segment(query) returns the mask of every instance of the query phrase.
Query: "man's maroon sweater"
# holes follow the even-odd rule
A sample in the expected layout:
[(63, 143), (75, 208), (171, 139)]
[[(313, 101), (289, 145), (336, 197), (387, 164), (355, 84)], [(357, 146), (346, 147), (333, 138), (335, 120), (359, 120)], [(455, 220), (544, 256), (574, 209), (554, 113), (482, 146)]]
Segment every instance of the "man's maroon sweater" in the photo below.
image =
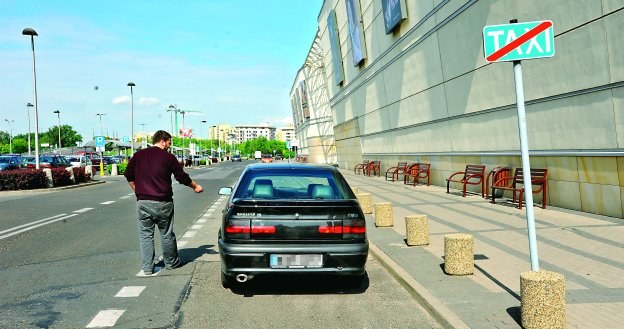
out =
[(172, 201), (173, 192), (172, 187), (172, 174), (179, 183), (187, 186), (191, 186), (192, 180), (188, 174), (184, 172), (183, 168), (174, 155), (171, 154), (164, 150), (157, 147), (152, 147), (136, 152), (129, 162), (124, 175), (128, 182), (134, 182), (135, 186), (135, 193), (137, 200)]

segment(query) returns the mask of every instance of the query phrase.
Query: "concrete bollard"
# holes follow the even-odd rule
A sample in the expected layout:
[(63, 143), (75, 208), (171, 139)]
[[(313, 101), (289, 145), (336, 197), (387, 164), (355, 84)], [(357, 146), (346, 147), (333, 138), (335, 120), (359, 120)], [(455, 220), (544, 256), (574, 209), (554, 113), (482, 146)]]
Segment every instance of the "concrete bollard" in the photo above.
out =
[(372, 212), (372, 197), (370, 193), (359, 193), (357, 194), (356, 195), (357, 199), (361, 207), (364, 214), (371, 214)]
[(444, 252), (445, 258), (444, 271), (450, 275), (469, 275), (474, 273), (474, 239), (472, 235), (459, 233), (457, 234), (447, 234), (444, 238)]
[(47, 178), (47, 187), (49, 188), (53, 187), (53, 180), (52, 173), (50, 168), (44, 168), (43, 171), (46, 174)]
[(521, 317), (522, 327), (528, 329), (545, 329), (566, 328), (565, 280), (563, 275), (555, 272), (545, 271), (530, 271), (521, 273), (520, 277), (521, 289)]
[(378, 227), (393, 227), (393, 210), (391, 202), (383, 202), (381, 203), (377, 203), (373, 204), (375, 221), (375, 225)]
[(90, 175), (91, 178), (93, 178), (93, 171), (92, 166), (89, 165), (85, 167), (85, 175)]
[(118, 169), (117, 164), (112, 164), (111, 175), (112, 176), (117, 176), (118, 174)]
[(429, 245), (429, 240), (428, 221), (426, 215), (411, 215), (405, 217), (406, 227), (406, 240), (408, 246), (412, 246)]
[(65, 168), (70, 174), (70, 179), (72, 183), (73, 184), (77, 183), (76, 182), (74, 175), (73, 167), (67, 167)]

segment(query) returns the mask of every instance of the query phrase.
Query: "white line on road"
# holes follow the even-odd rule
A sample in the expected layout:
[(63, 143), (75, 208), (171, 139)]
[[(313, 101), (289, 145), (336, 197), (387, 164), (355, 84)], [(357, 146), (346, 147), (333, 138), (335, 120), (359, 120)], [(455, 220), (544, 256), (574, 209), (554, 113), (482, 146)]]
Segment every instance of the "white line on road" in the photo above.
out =
[(31, 230), (41, 226), (47, 225), (58, 221), (67, 219), (76, 216), (78, 216), (78, 214), (73, 214), (69, 215), (52, 220), (28, 227), (24, 229), (7, 234), (0, 236), (0, 240), (7, 238), (11, 236)]
[(121, 298), (130, 297), (138, 297), (141, 293), (146, 287), (147, 286), (125, 286), (114, 296), (117, 297), (123, 297)]
[(78, 210), (72, 211), (75, 213), (82, 213), (93, 209), (95, 208), (83, 208)]
[(181, 237), (184, 238), (191, 238), (195, 236), (197, 232), (197, 231), (190, 230), (186, 232), (185, 232), (183, 236)]
[(99, 203), (103, 205), (107, 205), (117, 202), (115, 201), (107, 201), (105, 202)]
[(113, 309), (109, 310), (104, 310), (99, 312), (85, 328), (93, 328), (110, 327), (114, 326), (117, 321), (126, 310), (118, 310)]
[(123, 196), (118, 199), (124, 199), (131, 198), (131, 196), (127, 195), (125, 196)]
[(189, 241), (178, 241), (177, 244), (177, 246), (179, 249), (184, 247), (188, 242)]
[(196, 221), (196, 222), (202, 224), (207, 222), (207, 218), (201, 218)]
[(41, 222), (53, 219), (59, 217), (67, 215), (65, 214), (60, 214), (58, 215), (57, 215), (43, 219), (33, 222), (25, 224), (15, 227), (2, 231), (0, 231), (0, 234), (19, 229), (27, 226), (34, 225)]
[(200, 225), (194, 224), (196, 225), (191, 225), (191, 229), (196, 230), (198, 230), (202, 228), (203, 226), (204, 225)]

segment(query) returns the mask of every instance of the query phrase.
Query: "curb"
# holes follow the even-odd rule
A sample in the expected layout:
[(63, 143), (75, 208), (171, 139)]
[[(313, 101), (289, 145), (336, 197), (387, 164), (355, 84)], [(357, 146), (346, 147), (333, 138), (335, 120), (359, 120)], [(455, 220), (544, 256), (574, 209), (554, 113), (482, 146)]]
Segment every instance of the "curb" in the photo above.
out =
[(106, 181), (92, 181), (92, 182), (80, 184), (65, 186), (60, 187), (46, 188), (27, 190), (18, 190), (4, 191), (0, 191), (0, 194), (27, 194), (32, 193), (51, 192), (59, 190), (62, 190), (78, 188), (106, 183)]
[(436, 321), (445, 328), (456, 329), (471, 329), (457, 315), (444, 305), (441, 301), (436, 298), (423, 286), (419, 283), (400, 266), (374, 244), (369, 240), (369, 250), (373, 255), (408, 292)]

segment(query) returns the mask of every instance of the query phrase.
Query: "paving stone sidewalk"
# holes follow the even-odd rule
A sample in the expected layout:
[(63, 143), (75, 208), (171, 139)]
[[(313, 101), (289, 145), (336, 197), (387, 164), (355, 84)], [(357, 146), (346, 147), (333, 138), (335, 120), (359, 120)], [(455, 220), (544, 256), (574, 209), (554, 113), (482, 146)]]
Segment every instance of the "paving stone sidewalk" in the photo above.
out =
[[(430, 309), (432, 314), (448, 327), (461, 328), (520, 328), (520, 273), (531, 270), (525, 212), (504, 201), (493, 205), (479, 195), (470, 194), (465, 198), (456, 190), (447, 195), (445, 187), (420, 185), (415, 187), (398, 182), (387, 181), (382, 177), (369, 177), (353, 174), (353, 171), (341, 170), (351, 186), (372, 194), (372, 202), (392, 202), (394, 225), (389, 228), (376, 228), (372, 215), (368, 215), (368, 232), (372, 252), (380, 253), (390, 270)], [(624, 324), (624, 257), (624, 219), (596, 215), (552, 207), (545, 209), (535, 207), (535, 215), (540, 269), (556, 272), (565, 275), (567, 328), (622, 328)], [(469, 233), (475, 237), (475, 274), (468, 276), (449, 276), (443, 272), (444, 236), (450, 233)], [(423, 214), (428, 216), (430, 245), (422, 247), (407, 247), (406, 241), (405, 215)]]

